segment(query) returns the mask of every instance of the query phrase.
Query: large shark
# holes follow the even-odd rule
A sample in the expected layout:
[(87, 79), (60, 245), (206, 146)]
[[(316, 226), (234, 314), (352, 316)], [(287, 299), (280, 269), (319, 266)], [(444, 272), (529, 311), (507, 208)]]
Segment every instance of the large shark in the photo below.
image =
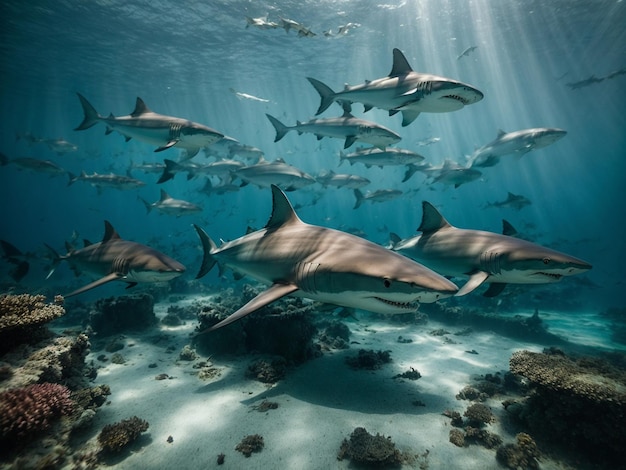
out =
[(51, 276), (62, 260), (67, 260), (76, 276), (85, 271), (99, 278), (95, 281), (63, 296), (68, 297), (74, 296), (109, 282), (118, 280), (128, 283), (130, 288), (138, 283), (159, 282), (168, 281), (179, 276), (185, 272), (185, 267), (179, 262), (161, 252), (142, 244), (121, 239), (119, 235), (109, 222), (105, 220), (105, 233), (101, 242), (90, 244), (85, 241), (85, 247), (80, 249), (70, 249), (66, 255), (61, 256), (52, 248), (46, 244), (53, 256), (52, 268), (47, 277)]
[(490, 167), (496, 165), (500, 160), (501, 156), (512, 154), (517, 156), (521, 156), (533, 150), (545, 147), (554, 143), (564, 137), (568, 133), (564, 130), (555, 128), (530, 128), (507, 133), (499, 129), (496, 139), (477, 149), (469, 159), (469, 166), (474, 167)]
[(393, 249), (422, 263), (441, 274), (448, 276), (469, 276), (468, 282), (458, 291), (457, 296), (464, 295), (472, 291), (485, 282), (492, 284), (484, 295), (490, 297), (497, 295), (503, 290), (507, 283), (528, 284), (540, 284), (560, 281), (563, 277), (582, 273), (592, 268), (590, 264), (577, 258), (525, 240), (491, 232), (457, 228), (453, 226), (430, 203), (423, 201), (423, 221), (418, 229), (423, 234), (394, 243)]
[(158, 114), (150, 110), (141, 98), (137, 97), (135, 110), (129, 115), (116, 117), (111, 114), (107, 117), (100, 115), (84, 96), (77, 92), (84, 112), (84, 119), (75, 130), (85, 130), (102, 121), (106, 126), (106, 134), (110, 134), (114, 130), (123, 135), (127, 141), (134, 138), (140, 141), (158, 146), (155, 152), (159, 152), (173, 147), (184, 148), (187, 152), (187, 159), (195, 156), (201, 148), (208, 146), (223, 138), (223, 134), (202, 124), (197, 123), (181, 118)]
[(328, 108), (334, 101), (351, 103), (356, 102), (362, 103), (367, 111), (374, 107), (388, 110), (391, 116), (401, 111), (403, 118), (402, 126), (407, 126), (416, 119), (421, 112), (438, 113), (455, 111), (482, 100), (484, 94), (470, 85), (451, 79), (430, 74), (414, 72), (403, 54), (399, 49), (393, 48), (393, 66), (389, 75), (375, 80), (367, 81), (363, 84), (351, 86), (346, 85), (344, 90), (337, 92), (318, 80), (308, 77), (309, 81), (321, 96), (321, 102), (316, 114), (320, 114)]
[(219, 248), (200, 227), (195, 226), (202, 242), (205, 254), (198, 278), (204, 276), (217, 263), (231, 268), (241, 275), (248, 275), (271, 286), (224, 320), (208, 329), (215, 330), (231, 323), (287, 295), (291, 294), (341, 306), (358, 308), (374, 312), (394, 314), (416, 311), (419, 302), (433, 302), (457, 293), (457, 287), (445, 278), (408, 258), (359, 237), (340, 231), (304, 223), (298, 217), (284, 193), (277, 186), (272, 185), (273, 208), (271, 218), (263, 229), (249, 233), (235, 240), (223, 243)]

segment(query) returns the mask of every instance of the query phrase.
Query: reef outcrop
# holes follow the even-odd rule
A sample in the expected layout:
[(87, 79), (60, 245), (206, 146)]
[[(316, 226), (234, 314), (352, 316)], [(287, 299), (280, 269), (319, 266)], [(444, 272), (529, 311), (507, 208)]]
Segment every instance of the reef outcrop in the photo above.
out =
[(507, 411), (512, 418), (523, 423), (532, 431), (534, 436), (548, 442), (558, 443), (586, 454), (590, 459), (605, 462), (614, 462), (621, 465), (626, 457), (626, 428), (623, 423), (626, 412), (626, 372), (601, 359), (587, 357), (575, 358), (567, 356), (559, 350), (550, 350), (549, 353), (535, 353), (527, 351), (519, 351), (513, 354), (510, 360), (510, 372), (523, 376), (530, 384), (530, 394), (523, 403), (507, 407)]

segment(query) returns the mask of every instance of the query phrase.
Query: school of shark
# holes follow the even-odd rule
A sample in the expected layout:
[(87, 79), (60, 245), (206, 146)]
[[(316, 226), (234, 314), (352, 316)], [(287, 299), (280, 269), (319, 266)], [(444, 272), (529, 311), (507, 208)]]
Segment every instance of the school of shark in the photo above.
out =
[[(396, 314), (416, 311), (420, 304), (468, 295), (484, 284), (489, 284), (485, 297), (499, 296), (507, 284), (551, 284), (592, 269), (591, 264), (574, 256), (507, 234), (454, 227), (429, 201), (422, 201), (421, 235), (404, 239), (391, 231), (391, 245), (382, 246), (355, 234), (302, 221), (285, 193), (318, 185), (321, 191), (330, 186), (352, 190), (356, 199), (353, 211), (368, 203), (383, 203), (404, 195), (395, 187), (362, 192), (372, 182), (363, 176), (326, 169), (313, 176), (279, 158), (268, 162), (262, 151), (201, 123), (153, 111), (139, 96), (129, 115), (101, 115), (86, 97), (76, 92), (84, 117), (74, 130), (84, 132), (101, 123), (107, 135), (117, 132), (128, 142), (133, 139), (160, 153), (180, 149), (179, 159), (163, 158), (163, 162), (129, 166), (128, 174), (73, 174), (49, 160), (0, 156), (0, 165), (56, 177), (66, 175), (69, 187), (80, 181), (92, 185), (98, 192), (116, 190), (132, 191), (148, 183), (131, 175), (131, 170), (160, 175), (154, 185), (164, 184), (182, 174), (188, 179), (206, 179), (203, 193), (207, 196), (239, 191), (248, 184), (260, 187), (273, 202), (268, 223), (260, 230), (249, 229), (245, 235), (218, 245), (198, 222), (193, 224), (203, 252), (196, 278), (203, 278), (215, 265), (232, 270), (237, 278), (248, 277), (268, 286), (264, 291), (207, 331), (220, 329), (288, 295), (379, 313)], [(304, 77), (321, 100), (314, 117), (289, 126), (271, 114), (265, 114), (275, 133), (275, 143), (290, 133), (312, 134), (318, 139), (338, 139), (344, 143), (338, 163), (360, 164), (368, 168), (405, 167), (404, 183), (419, 172), (425, 176), (425, 184), (454, 188), (482, 180), (483, 171), (496, 166), (509, 155), (518, 157), (553, 144), (566, 136), (567, 131), (556, 128), (521, 129), (511, 132), (498, 131), (496, 139), (478, 148), (462, 162), (447, 160), (442, 165), (431, 165), (426, 157), (408, 148), (397, 147), (403, 136), (382, 124), (353, 116), (353, 106), (361, 104), (365, 113), (374, 108), (385, 111), (392, 120), (399, 113), (402, 128), (413, 124), (421, 113), (449, 113), (476, 106), (485, 96), (479, 89), (460, 80), (414, 71), (403, 52), (396, 48), (391, 53), (391, 70), (387, 75), (338, 90), (316, 78)], [(61, 256), (53, 246), (45, 245), (50, 278), (62, 261), (66, 261), (76, 276), (90, 275), (92, 280), (63, 295), (70, 298), (113, 281), (127, 283), (127, 289), (141, 283), (167, 282), (187, 273), (184, 265), (156, 248), (122, 238), (107, 220), (103, 237), (97, 244), (84, 240), (82, 248), (66, 242), (67, 253)], [(205, 210), (200, 204), (172, 197), (161, 186), (159, 199), (152, 203), (137, 197), (147, 211), (175, 217), (196, 217)], [(37, 256), (22, 252), (14, 241), (2, 240), (3, 260), (11, 269), (9, 274), (17, 284), (25, 277)], [(301, 38), (316, 35), (299, 23), (283, 18), (277, 24), (264, 18), (247, 18), (247, 27), (295, 31)], [(58, 154), (76, 152), (78, 147), (62, 139), (48, 139), (25, 133), (16, 136), (31, 145), (45, 144)], [(511, 207), (518, 211), (532, 203), (523, 196), (510, 193), (506, 200), (490, 203), (488, 207)], [(265, 104), (270, 100), (230, 89), (240, 99)], [(340, 115), (319, 117), (336, 103), (343, 109)], [(201, 163), (196, 158), (201, 151), (215, 160)], [(357, 143), (363, 145), (350, 154), (343, 152)], [(467, 48), (457, 59), (469, 55), (477, 46)], [(352, 27), (335, 34), (346, 34)]]

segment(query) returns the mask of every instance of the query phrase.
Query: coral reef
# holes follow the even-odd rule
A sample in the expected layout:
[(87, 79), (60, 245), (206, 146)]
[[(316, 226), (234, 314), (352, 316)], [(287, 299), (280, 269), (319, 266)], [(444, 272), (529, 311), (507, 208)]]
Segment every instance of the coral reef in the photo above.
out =
[(622, 463), (626, 455), (626, 428), (623, 424), (623, 418), (626, 414), (626, 372), (600, 359), (586, 357), (575, 359), (565, 356), (561, 351), (553, 350), (551, 354), (520, 351), (513, 354), (510, 360), (510, 371), (525, 377), (530, 383), (531, 392), (522, 405), (518, 404), (506, 408), (508, 414), (528, 427), (536, 438), (554, 443), (560, 443), (570, 449), (585, 453), (590, 459), (601, 459), (606, 462)]
[(153, 297), (147, 294), (138, 294), (100, 299), (95, 303), (90, 314), (90, 320), (93, 330), (102, 336), (107, 336), (130, 330), (141, 330), (151, 327), (156, 324), (158, 320), (154, 313), (154, 301)]
[(465, 433), (462, 431), (458, 429), (451, 429), (449, 433), (449, 441), (453, 444), (459, 447), (465, 447), (466, 443), (465, 442)]
[(105, 425), (98, 437), (98, 441), (101, 446), (103, 451), (108, 452), (119, 452), (129, 444), (135, 441), (143, 432), (147, 431), (150, 423), (137, 417), (137, 415), (130, 418), (113, 424)]
[(250, 457), (252, 453), (256, 453), (261, 452), (264, 446), (264, 441), (262, 436), (257, 434), (249, 435), (243, 438), (241, 442), (235, 447), (236, 450), (242, 453), (247, 457)]
[(346, 357), (346, 362), (351, 368), (356, 369), (376, 370), (381, 368), (385, 364), (391, 362), (391, 358), (390, 351), (379, 351), (360, 349), (357, 354), (357, 356), (352, 356)]
[(537, 460), (541, 457), (537, 447), (531, 436), (525, 433), (519, 433), (516, 437), (517, 443), (513, 444), (509, 443), (499, 447), (496, 453), (496, 458), (499, 463), (508, 468), (516, 470), (533, 470), (539, 468)]
[(0, 298), (0, 356), (20, 344), (38, 342), (46, 336), (45, 330), (40, 330), (43, 325), (65, 314), (62, 297), (55, 297), (55, 303), (51, 304), (45, 303), (45, 296), (25, 294), (15, 295), (8, 295), (2, 294)]
[[(221, 330), (219, 334), (203, 334), (196, 337), (195, 344), (202, 353), (208, 355), (222, 353), (236, 354), (250, 352), (283, 356), (289, 363), (299, 364), (319, 354), (312, 341), (317, 329), (312, 322), (310, 314), (313, 310), (313, 304), (300, 298), (286, 297), (263, 308), (251, 315)], [(215, 296), (211, 304), (204, 306), (198, 314), (199, 325), (198, 329), (202, 331), (227, 317), (244, 303), (255, 297), (261, 290), (247, 285), (243, 288), (241, 297), (235, 295), (232, 289), (226, 290)]]
[(402, 455), (390, 438), (376, 434), (376, 436), (369, 434), (364, 427), (356, 427), (352, 433), (349, 440), (345, 438), (342, 443), (338, 455), (338, 459), (341, 460), (348, 458), (356, 463), (371, 466), (399, 466), (402, 462)]
[(71, 391), (63, 385), (48, 383), (41, 383), (10, 390), (0, 393), (0, 447), (7, 445), (16, 445), (19, 441), (30, 440), (38, 434), (49, 428), (54, 420), (64, 415), (69, 415), (75, 407), (70, 397)]

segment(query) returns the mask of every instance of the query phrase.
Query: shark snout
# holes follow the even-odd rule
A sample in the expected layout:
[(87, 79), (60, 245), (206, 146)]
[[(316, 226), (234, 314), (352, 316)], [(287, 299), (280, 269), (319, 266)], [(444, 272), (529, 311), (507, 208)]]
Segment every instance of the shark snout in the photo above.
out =
[(436, 276), (429, 280), (430, 281), (425, 289), (419, 296), (417, 300), (422, 303), (432, 303), (445, 298), (453, 296), (457, 293), (459, 289), (455, 284), (444, 277), (437, 274)]

